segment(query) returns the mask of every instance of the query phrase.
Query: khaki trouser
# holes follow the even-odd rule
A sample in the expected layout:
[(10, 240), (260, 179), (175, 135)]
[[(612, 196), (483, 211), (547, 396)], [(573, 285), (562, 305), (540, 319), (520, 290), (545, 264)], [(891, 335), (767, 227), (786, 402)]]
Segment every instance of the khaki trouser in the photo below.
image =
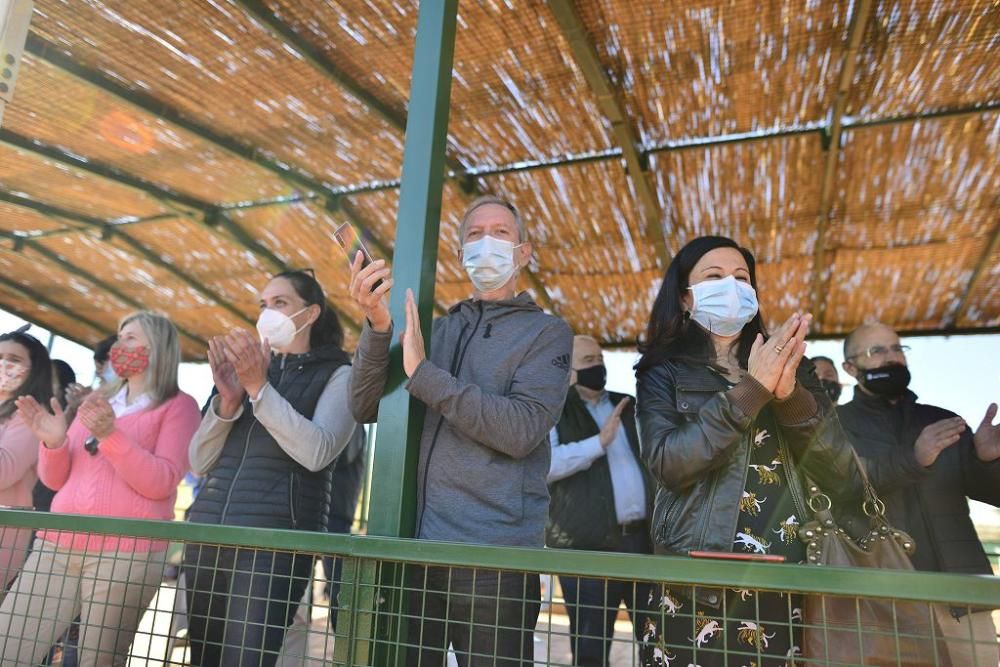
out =
[(996, 628), (990, 611), (981, 611), (964, 615), (957, 619), (952, 616), (948, 605), (935, 605), (935, 614), (943, 636), (946, 640), (952, 667), (997, 667), (999, 657)]
[(106, 552), (89, 554), (59, 547), (41, 539), (35, 539), (33, 550), (0, 608), (0, 665), (29, 667), (38, 664), (56, 641), (69, 627), (75, 617), (80, 615), (79, 667), (124, 666), (127, 662), (127, 654), (141, 616), (161, 584), (166, 552)]

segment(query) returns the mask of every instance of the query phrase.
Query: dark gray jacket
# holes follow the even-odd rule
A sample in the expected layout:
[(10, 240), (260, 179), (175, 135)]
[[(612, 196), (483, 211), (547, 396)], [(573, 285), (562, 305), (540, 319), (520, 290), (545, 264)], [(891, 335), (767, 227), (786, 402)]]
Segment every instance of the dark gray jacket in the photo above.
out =
[[(333, 465), (331, 460), (318, 469), (310, 470), (290, 455), (278, 440), (279, 428), (272, 432), (246, 397), (242, 409), (232, 422), (221, 421), (215, 413), (214, 400), (210, 404), (202, 425), (211, 431), (213, 424), (219, 427), (215, 436), (199, 428), (192, 441), (193, 446), (217, 449), (199, 493), (189, 511), (189, 520), (194, 522), (267, 528), (325, 531), (327, 527)], [(301, 355), (274, 355), (268, 373), (268, 384), (263, 391), (278, 393), (285, 409), (281, 412), (287, 427), (295, 422), (312, 420), (317, 406), (331, 378), (339, 367), (349, 365), (349, 357), (340, 349), (329, 345)], [(343, 448), (353, 428), (348, 428), (331, 459)], [(318, 443), (306, 443), (316, 448)]]
[(933, 406), (916, 403), (916, 395), (909, 392), (895, 404), (883, 398), (866, 394), (856, 388), (853, 401), (838, 407), (840, 418), (851, 441), (864, 462), (872, 482), (886, 506), (890, 524), (910, 533), (918, 547), (911, 559), (918, 570), (976, 574), (992, 574), (990, 566), (969, 514), (967, 496), (1000, 507), (1000, 460), (986, 463), (976, 457), (971, 431), (967, 428), (957, 443), (944, 450), (930, 467), (924, 468), (917, 461), (912, 449), (922, 429), (931, 423), (956, 416), (952, 412)]
[(803, 474), (815, 480), (840, 508), (860, 506), (861, 483), (846, 436), (808, 361), (799, 366), (797, 390), (783, 402), (773, 401), (773, 395), (748, 375), (729, 391), (723, 378), (706, 366), (668, 360), (637, 375), (637, 413), (643, 457), (650, 471), (659, 482), (652, 526), (654, 545), (658, 552), (686, 554), (690, 550), (732, 551), (741, 494), (745, 488), (752, 422), (763, 409), (773, 410), (778, 432), (779, 444), (789, 473), (790, 491), (801, 516), (811, 516), (806, 504)]
[[(508, 301), (465, 300), (452, 307), (447, 316), (434, 320), (429, 358), (420, 364), (405, 388), (427, 406), (420, 447), (417, 487), (417, 536), (423, 539), (543, 547), (549, 500), (546, 478), (551, 458), (547, 435), (560, 416), (568, 385), (573, 333), (565, 322), (542, 311), (525, 292)], [(365, 323), (355, 354), (352, 378), (351, 411), (360, 423), (376, 420), (378, 402), (385, 390), (392, 333), (376, 333)]]

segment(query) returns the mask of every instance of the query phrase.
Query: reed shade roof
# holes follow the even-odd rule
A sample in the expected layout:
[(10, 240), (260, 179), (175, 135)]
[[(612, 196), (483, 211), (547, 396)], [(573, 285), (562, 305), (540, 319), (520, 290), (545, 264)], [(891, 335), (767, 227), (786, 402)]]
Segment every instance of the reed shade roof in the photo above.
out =
[[(701, 234), (728, 234), (757, 253), (762, 308), (772, 326), (796, 309), (815, 309), (820, 335), (838, 336), (875, 317), (907, 332), (997, 331), (1000, 318), (1000, 11), (992, 0), (897, 0), (872, 2), (640, 0), (462, 0), (459, 5), (436, 294), (439, 311), (470, 294), (458, 257), (458, 222), (464, 208), (479, 192), (507, 195), (523, 213), (536, 252), (522, 285), (579, 331), (611, 345), (631, 345), (641, 335), (670, 254)], [(346, 294), (348, 270), (331, 232), (348, 220), (363, 230), (376, 257), (392, 253), (417, 12), (417, 0), (236, 0), (161, 2), (152, 0), (37, 0), (15, 96), (0, 134), (0, 306), (91, 345), (137, 305), (167, 312), (181, 327), (186, 358), (204, 358), (204, 339), (256, 319), (258, 290), (279, 268), (314, 268), (353, 345), (361, 314)], [(612, 127), (594, 72), (609, 87), (624, 124)], [(583, 41), (564, 30), (567, 4)], [(835, 115), (843, 128), (839, 147), (828, 138)], [(633, 149), (644, 172), (625, 169)], [(666, 255), (657, 253), (658, 229), (662, 229)]]

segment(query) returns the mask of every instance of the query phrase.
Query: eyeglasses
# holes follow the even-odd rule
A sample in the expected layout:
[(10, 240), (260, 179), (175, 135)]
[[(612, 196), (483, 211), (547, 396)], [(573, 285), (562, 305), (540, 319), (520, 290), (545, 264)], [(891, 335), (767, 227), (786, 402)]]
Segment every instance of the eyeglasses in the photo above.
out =
[(904, 354), (912, 349), (907, 345), (895, 344), (887, 347), (880, 345), (872, 346), (856, 354), (847, 357), (847, 359), (851, 359), (863, 356), (870, 358), (879, 357), (883, 357), (887, 355), (891, 352), (895, 353)]

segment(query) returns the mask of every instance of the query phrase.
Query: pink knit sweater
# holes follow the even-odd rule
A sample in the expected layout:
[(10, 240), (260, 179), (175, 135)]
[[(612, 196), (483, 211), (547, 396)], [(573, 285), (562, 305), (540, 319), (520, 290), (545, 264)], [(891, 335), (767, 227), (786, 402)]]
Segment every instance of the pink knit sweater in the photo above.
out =
[[(102, 441), (97, 456), (90, 455), (83, 446), (90, 433), (78, 418), (72, 423), (63, 446), (52, 450), (40, 444), (38, 466), (39, 478), (48, 486), (57, 491), (52, 503), (52, 512), (115, 517), (172, 520), (177, 487), (189, 468), (187, 452), (189, 443), (200, 422), (200, 412), (193, 398), (182, 392), (154, 408), (116, 418), (114, 433)], [(166, 548), (167, 542), (135, 538), (55, 531), (42, 531), (39, 536), (61, 546), (82, 551), (158, 551)]]
[[(0, 505), (24, 509), (32, 505), (32, 489), (36, 481), (37, 441), (19, 414), (16, 413), (0, 425)], [(24, 561), (31, 538), (31, 530), (0, 526), (0, 588), (16, 575)]]

